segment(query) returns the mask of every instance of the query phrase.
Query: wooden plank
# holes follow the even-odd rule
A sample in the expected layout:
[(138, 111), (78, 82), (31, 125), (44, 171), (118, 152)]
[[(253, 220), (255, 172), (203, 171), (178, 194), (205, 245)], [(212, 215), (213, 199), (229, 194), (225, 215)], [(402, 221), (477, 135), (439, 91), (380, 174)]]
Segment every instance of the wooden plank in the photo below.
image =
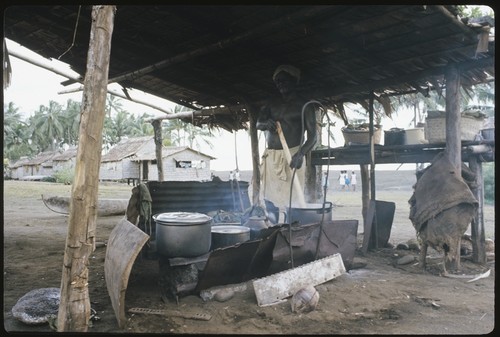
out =
[(346, 272), (341, 256), (338, 253), (297, 267), (262, 278), (254, 280), (253, 285), (257, 300), (259, 306), (266, 306), (280, 303), (284, 299), (292, 295), (303, 287), (311, 285), (315, 286), (321, 284), (339, 276)]
[(472, 157), (469, 162), (469, 167), (474, 173), (476, 175), (477, 187), (471, 190), (478, 201), (479, 205), (476, 213), (471, 224), (471, 235), (473, 251), (472, 256), (473, 262), (483, 264), (487, 263), (486, 252), (484, 221), (484, 214), (483, 210), (484, 204), (483, 171), (481, 162), (476, 157)]
[[(374, 147), (376, 164), (393, 163), (420, 163), (431, 162), (435, 156), (445, 150), (446, 146), (443, 142), (443, 144), (421, 144), (384, 146), (380, 145)], [(320, 149), (311, 151), (311, 165), (348, 165), (357, 164), (359, 165), (370, 164), (370, 156), (365, 155), (369, 149), (369, 145), (358, 145), (354, 146), (342, 147), (327, 149)], [(474, 151), (483, 150), (487, 147), (491, 147), (492, 151), (494, 152), (495, 141), (462, 141), (461, 148), (461, 158), (463, 162), (467, 162), (471, 157), (475, 155)], [(484, 161), (493, 161), (493, 158), (484, 157)]]
[(174, 311), (162, 309), (137, 308), (129, 308), (128, 312), (136, 314), (149, 314), (165, 316), (170, 317), (178, 317), (188, 319), (208, 321), (213, 317), (209, 314), (205, 313), (186, 313), (179, 311)]
[(115, 226), (110, 235), (108, 241), (104, 266), (105, 279), (108, 292), (111, 299), (112, 306), (120, 328), (124, 327), (126, 322), (125, 311), (125, 296), (130, 272), (137, 256), (149, 238), (149, 236), (124, 218)]
[(362, 248), (362, 252), (365, 253), (367, 252), (369, 246), (372, 230), (372, 225), (375, 218), (376, 207), (376, 203), (375, 200), (370, 200), (368, 207), (367, 214), (364, 223), (363, 241)]

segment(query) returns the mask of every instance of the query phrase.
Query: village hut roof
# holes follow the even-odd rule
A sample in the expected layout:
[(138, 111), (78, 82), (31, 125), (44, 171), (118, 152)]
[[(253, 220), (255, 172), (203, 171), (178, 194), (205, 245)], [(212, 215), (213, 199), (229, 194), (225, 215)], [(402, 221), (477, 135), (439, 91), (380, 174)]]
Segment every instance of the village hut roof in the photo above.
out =
[(23, 165), (40, 165), (52, 161), (53, 157), (61, 153), (57, 150), (55, 151), (47, 151), (40, 153)]
[(52, 159), (54, 161), (66, 161), (70, 159), (75, 158), (77, 154), (77, 147), (71, 147), (73, 148), (69, 148), (63, 152), (54, 156)]
[[(365, 102), (371, 93), (384, 104), (390, 96), (412, 93), (427, 95), (430, 90), (441, 92), (445, 85), (445, 74), (450, 67), (458, 67), (461, 75), (461, 83), (464, 88), (492, 80), (494, 73), (495, 46), (494, 38), (488, 34), (495, 21), (488, 17), (478, 21), (458, 17), (457, 5), (323, 5), (319, 6), (291, 5), (213, 5), (117, 6), (113, 30), (109, 80), (120, 84), (126, 92), (129, 88), (138, 89), (201, 112), (184, 120), (200, 125), (218, 126), (230, 130), (247, 128), (250, 115), (270, 96), (276, 93), (272, 78), (274, 70), (281, 64), (291, 64), (301, 69), (300, 89), (305, 96), (318, 100), (327, 108), (341, 111), (344, 102)], [(91, 6), (68, 5), (34, 6), (9, 6), (4, 13), (4, 32), (6, 37), (46, 57), (66, 62), (83, 77), (85, 73), (91, 23)], [(67, 80), (64, 85), (72, 84), (75, 80)]]
[(127, 138), (123, 139), (117, 144), (110, 149), (108, 153), (104, 154), (101, 159), (101, 162), (119, 161), (134, 155), (143, 147), (149, 142), (153, 142), (153, 136), (146, 136), (142, 137)]
[[(205, 157), (209, 159), (217, 159), (214, 157), (209, 155), (193, 149), (189, 147), (185, 146), (163, 146), (162, 151), (162, 158), (173, 156), (178, 153), (185, 151), (190, 151), (199, 155)], [(137, 161), (152, 160), (156, 160), (156, 152), (151, 150), (150, 152), (141, 154), (136, 156), (134, 156), (132, 160)]]
[(21, 157), (21, 158), (14, 162), (9, 165), (10, 168), (13, 169), (20, 167), (28, 163), (31, 160), (27, 157)]

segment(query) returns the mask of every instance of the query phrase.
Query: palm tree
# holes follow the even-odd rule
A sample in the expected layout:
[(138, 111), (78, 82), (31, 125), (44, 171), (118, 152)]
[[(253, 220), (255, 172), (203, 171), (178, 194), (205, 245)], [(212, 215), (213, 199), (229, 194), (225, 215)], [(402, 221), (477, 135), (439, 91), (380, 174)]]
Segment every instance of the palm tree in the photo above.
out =
[(130, 131), (132, 131), (132, 135), (136, 136), (140, 136), (153, 135), (154, 133), (153, 127), (150, 122), (145, 122), (153, 116), (144, 112), (142, 115), (138, 116), (131, 115), (130, 118), (130, 123), (135, 127)]
[(4, 158), (8, 158), (10, 160), (16, 160), (23, 156), (30, 156), (36, 153), (37, 149), (30, 141), (30, 129), (28, 125), (24, 122), (20, 122), (13, 127), (8, 137), (4, 139)]
[(58, 103), (51, 100), (48, 107), (41, 105), (38, 111), (37, 110), (31, 119), (33, 123), (32, 125), (33, 129), (33, 139), (41, 151), (50, 150), (55, 150), (64, 138), (64, 130), (62, 110), (62, 106)]
[(123, 105), (121, 100), (116, 96), (109, 94), (107, 96), (106, 108), (106, 112), (108, 115), (108, 117), (111, 117), (111, 113), (112, 111), (119, 112), (123, 110)]
[(12, 101), (8, 103), (7, 108), (4, 104), (4, 140), (8, 138), (10, 133), (12, 133), (15, 126), (19, 124), (21, 121), (21, 114), (18, 112), (19, 108), (15, 107), (15, 105)]
[(30, 128), (25, 122), (21, 120), (21, 114), (18, 112), (19, 108), (15, 107), (14, 103), (10, 102), (4, 109), (4, 158), (11, 160), (16, 160), (23, 156), (28, 156), (35, 152), (35, 149), (29, 144), (30, 132)]
[(66, 108), (62, 112), (64, 130), (63, 143), (70, 145), (76, 145), (78, 141), (79, 135), (79, 131), (81, 111), (81, 106), (80, 102), (72, 101), (74, 100), (69, 99), (66, 104)]

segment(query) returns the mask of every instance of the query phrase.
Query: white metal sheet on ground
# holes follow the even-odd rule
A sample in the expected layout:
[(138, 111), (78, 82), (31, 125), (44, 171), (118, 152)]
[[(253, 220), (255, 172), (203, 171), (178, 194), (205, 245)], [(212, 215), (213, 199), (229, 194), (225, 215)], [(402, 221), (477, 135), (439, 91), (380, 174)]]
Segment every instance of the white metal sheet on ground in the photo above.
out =
[(311, 285), (315, 286), (324, 283), (345, 273), (346, 271), (340, 254), (338, 253), (300, 266), (295, 268), (284, 271), (262, 278), (254, 280), (253, 285), (257, 300), (259, 306), (265, 306), (275, 304), (280, 302), (285, 298), (291, 296), (300, 289), (306, 286)]

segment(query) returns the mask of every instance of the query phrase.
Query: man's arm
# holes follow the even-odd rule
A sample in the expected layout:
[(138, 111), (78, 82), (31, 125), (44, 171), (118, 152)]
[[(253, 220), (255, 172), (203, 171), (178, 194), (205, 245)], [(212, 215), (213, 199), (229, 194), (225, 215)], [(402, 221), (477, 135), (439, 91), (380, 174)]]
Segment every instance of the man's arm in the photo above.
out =
[(276, 131), (276, 124), (274, 120), (270, 118), (271, 113), (270, 108), (268, 103), (261, 108), (256, 124), (256, 128), (259, 130), (266, 131), (266, 130), (274, 132)]
[(316, 119), (315, 110), (312, 106), (308, 106), (304, 114), (304, 121), (306, 132), (306, 140), (297, 153), (293, 155), (291, 160), (290, 167), (299, 169), (302, 166), (304, 157), (314, 146), (317, 140), (316, 125)]

